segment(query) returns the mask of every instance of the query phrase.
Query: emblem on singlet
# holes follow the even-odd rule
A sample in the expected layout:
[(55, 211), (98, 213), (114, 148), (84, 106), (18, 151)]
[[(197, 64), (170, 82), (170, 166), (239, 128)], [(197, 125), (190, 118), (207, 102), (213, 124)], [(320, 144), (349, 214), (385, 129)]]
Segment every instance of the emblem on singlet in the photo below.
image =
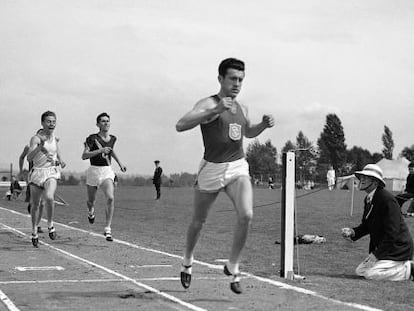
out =
[(229, 137), (233, 140), (240, 140), (242, 136), (242, 126), (236, 123), (230, 123), (229, 126)]

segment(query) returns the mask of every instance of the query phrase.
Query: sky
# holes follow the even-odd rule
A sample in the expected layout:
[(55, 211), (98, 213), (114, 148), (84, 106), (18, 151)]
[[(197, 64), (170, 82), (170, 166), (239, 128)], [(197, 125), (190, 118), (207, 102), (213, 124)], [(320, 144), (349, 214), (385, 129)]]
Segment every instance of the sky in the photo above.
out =
[[(223, 0), (196, 1), (188, 0), (76, 0), (66, 1), (44, 0), (0, 0), (0, 169), (12, 164), (17, 167), (19, 154), (40, 126), (40, 116), (46, 109), (57, 113), (56, 135), (60, 138), (60, 146), (68, 171), (83, 172), (90, 163), (81, 159), (85, 137), (97, 131), (96, 116), (104, 111), (111, 115), (111, 133), (119, 138), (114, 149), (130, 174), (149, 175), (153, 173), (155, 159), (160, 160), (165, 174), (185, 172), (195, 173), (203, 154), (201, 134), (198, 127), (186, 132), (176, 133), (175, 125), (179, 118), (191, 109), (198, 100), (218, 92), (217, 67), (222, 59), (233, 56), (246, 62), (246, 76), (238, 100), (249, 107), (249, 117), (252, 123), (260, 122), (263, 114), (272, 114), (277, 124), (257, 137), (262, 144), (269, 139), (279, 152), (288, 140), (295, 141), (299, 130), (315, 145), (325, 124), (327, 113), (336, 113), (343, 124), (347, 147), (357, 146), (379, 153), (383, 147), (381, 139), (386, 124), (391, 130), (395, 144), (394, 157), (405, 147), (414, 144), (411, 126), (414, 114), (414, 2), (410, 0), (377, 1), (327, 0), (285, 1), (269, 0), (257, 1)], [(254, 140), (245, 138), (245, 147)]]

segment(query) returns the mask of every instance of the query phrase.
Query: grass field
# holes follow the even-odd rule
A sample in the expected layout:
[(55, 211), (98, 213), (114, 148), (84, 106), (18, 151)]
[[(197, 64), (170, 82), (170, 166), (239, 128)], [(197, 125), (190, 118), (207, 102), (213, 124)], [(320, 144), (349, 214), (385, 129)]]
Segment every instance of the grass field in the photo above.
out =
[[(336, 190), (331, 192), (324, 190), (313, 193), (301, 190), (297, 194), (297, 222), (296, 229), (299, 234), (316, 234), (324, 236), (328, 242), (324, 244), (298, 245), (295, 256), (295, 269), (299, 269), (298, 273), (306, 277), (304, 281), (285, 281), (279, 277), (280, 258), (280, 245), (274, 243), (280, 239), (280, 190), (255, 189), (255, 214), (252, 228), (247, 245), (244, 251), (241, 269), (247, 272), (296, 285), (335, 299), (362, 304), (386, 310), (414, 310), (413, 282), (384, 282), (368, 281), (354, 276), (354, 269), (368, 253), (368, 236), (354, 244), (341, 238), (340, 229), (345, 226), (353, 226), (359, 223), (362, 213), (363, 193), (355, 192), (354, 216), (350, 216), (351, 192)], [(154, 189), (149, 187), (117, 187), (116, 192), (116, 208), (113, 223), (113, 231), (114, 237), (144, 246), (166, 251), (173, 254), (182, 255), (187, 224), (191, 217), (193, 190), (189, 188), (163, 188), (162, 201), (154, 201)], [(220, 194), (204, 228), (196, 252), (196, 259), (215, 264), (215, 259), (223, 259), (228, 257), (235, 220), (235, 214), (229, 201), (224, 194)], [(55, 220), (76, 227), (89, 229), (101, 233), (103, 226), (104, 211), (102, 194), (98, 196), (96, 221), (92, 228), (87, 222), (85, 204), (86, 188), (77, 186), (60, 186), (57, 191), (69, 204), (69, 206), (57, 206)], [(22, 212), (26, 210), (26, 204), (21, 201), (2, 201), (2, 206)], [(410, 230), (414, 234), (414, 218), (405, 218)]]

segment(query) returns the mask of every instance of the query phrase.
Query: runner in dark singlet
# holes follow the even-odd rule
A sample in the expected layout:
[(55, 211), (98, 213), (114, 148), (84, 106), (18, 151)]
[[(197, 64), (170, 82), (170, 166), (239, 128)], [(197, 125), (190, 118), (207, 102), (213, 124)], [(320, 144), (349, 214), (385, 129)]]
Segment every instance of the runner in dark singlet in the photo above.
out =
[(97, 125), (99, 129), (99, 133), (89, 135), (86, 139), (82, 156), (83, 160), (89, 159), (91, 165), (88, 169), (86, 175), (87, 192), (88, 196), (87, 202), (88, 214), (88, 219), (89, 223), (93, 224), (95, 220), (95, 211), (94, 207), (98, 188), (101, 188), (106, 198), (106, 220), (104, 228), (104, 235), (107, 241), (113, 241), (111, 226), (114, 209), (114, 186), (115, 174), (111, 166), (112, 157), (117, 162), (122, 172), (126, 172), (126, 167), (122, 165), (114, 151), (114, 145), (116, 141), (116, 137), (109, 134), (110, 122), (110, 116), (106, 113), (102, 113), (97, 116)]
[(237, 213), (237, 223), (228, 262), (224, 265), (224, 273), (232, 277), (230, 287), (233, 292), (239, 294), (241, 293), (239, 264), (241, 252), (245, 244), (253, 215), (253, 196), (248, 164), (244, 157), (243, 146), (243, 137), (254, 138), (266, 129), (274, 125), (274, 118), (270, 115), (264, 115), (260, 123), (253, 125), (249, 121), (246, 107), (238, 103), (235, 99), (239, 92), (245, 75), (243, 62), (233, 58), (229, 58), (222, 61), (219, 67), (219, 76), (220, 90), (218, 94), (200, 100), (194, 107), (178, 121), (176, 128), (179, 132), (189, 130), (200, 125), (205, 149), (204, 156), (200, 164), (195, 190), (194, 209), (193, 217), (187, 232), (186, 247), (181, 272), (181, 283), (184, 288), (188, 288), (191, 284), (192, 266), (194, 258), (194, 249), (209, 211), (219, 192), (224, 191), (232, 201)]

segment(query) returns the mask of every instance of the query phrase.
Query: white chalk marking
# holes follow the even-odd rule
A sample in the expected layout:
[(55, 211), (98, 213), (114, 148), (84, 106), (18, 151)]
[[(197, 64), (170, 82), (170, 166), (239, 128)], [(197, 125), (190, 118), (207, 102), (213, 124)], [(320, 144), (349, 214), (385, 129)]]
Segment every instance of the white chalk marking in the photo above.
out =
[(66, 270), (63, 267), (59, 266), (49, 266), (31, 267), (24, 267), (18, 266), (14, 268), (19, 271), (51, 271), (55, 270), (60, 271)]
[(163, 267), (172, 267), (172, 265), (162, 264), (154, 264), (150, 265), (129, 265), (130, 268), (146, 268)]
[[(130, 282), (129, 280), (121, 279), (79, 279), (69, 279), (65, 280), (36, 280), (14, 281), (0, 281), (0, 285), (11, 285), (34, 284), (53, 284), (58, 283), (56, 284), (63, 283), (106, 283), (119, 282), (117, 283), (126, 282)], [(175, 282), (181, 279), (178, 277), (156, 277), (152, 278), (140, 278), (134, 279), (137, 281), (173, 281)], [(194, 277), (193, 280), (228, 280), (228, 277)]]
[(0, 281), (0, 285), (5, 285), (26, 284), (39, 284), (58, 283), (94, 283), (115, 282), (127, 282), (126, 280), (120, 279), (95, 279), (79, 280), (75, 280), (71, 279), (73, 280), (35, 280), (15, 281)]
[(14, 311), (21, 311), (17, 307), (8, 297), (4, 292), (0, 290), (0, 299), (3, 304), (9, 309), (7, 310)]
[(228, 259), (216, 259), (213, 261), (217, 262), (221, 262), (225, 263), (228, 262)]
[[(56, 251), (69, 257), (87, 264), (93, 267), (95, 267), (115, 276), (119, 277), (136, 285), (151, 292), (163, 297), (166, 299), (174, 302), (189, 309), (196, 311), (207, 311), (207, 310), (191, 304), (184, 301), (164, 292), (162, 292), (157, 289), (140, 282), (106, 267), (66, 251), (58, 248), (52, 245), (42, 241), (39, 241), (39, 243), (48, 247)], [(28, 235), (24, 233), (6, 225), (1, 222), (1, 225), (13, 232), (25, 237), (28, 237)]]
[[(274, 280), (256, 276), (252, 274), (246, 273), (241, 274), (253, 278), (259, 281), (281, 288), (309, 295), (338, 304), (343, 305), (349, 306), (358, 309), (368, 311), (383, 311), (383, 310), (355, 303), (351, 303), (338, 300), (327, 297), (321, 295), (316, 292), (312, 291), (299, 287), (289, 285), (285, 283), (276, 281)], [(184, 258), (181, 256), (141, 246), (124, 241), (116, 239), (114, 239), (114, 242), (134, 248), (167, 256), (172, 258), (176, 258), (181, 260)], [(69, 226), (57, 222), (53, 222), (56, 224), (66, 228), (85, 233), (98, 237), (103, 238), (105, 237), (103, 235), (92, 232), (78, 228)], [(216, 265), (205, 262), (195, 260), (192, 262), (209, 268), (221, 270), (223, 269), (223, 265)], [(1, 207), (0, 209), (8, 212), (22, 216), (31, 217), (28, 215)], [(39, 241), (40, 244), (45, 242)], [(13, 230), (10, 226), (9, 228)], [(3, 225), (7, 227), (9, 226)], [(21, 234), (25, 235), (24, 233)]]

